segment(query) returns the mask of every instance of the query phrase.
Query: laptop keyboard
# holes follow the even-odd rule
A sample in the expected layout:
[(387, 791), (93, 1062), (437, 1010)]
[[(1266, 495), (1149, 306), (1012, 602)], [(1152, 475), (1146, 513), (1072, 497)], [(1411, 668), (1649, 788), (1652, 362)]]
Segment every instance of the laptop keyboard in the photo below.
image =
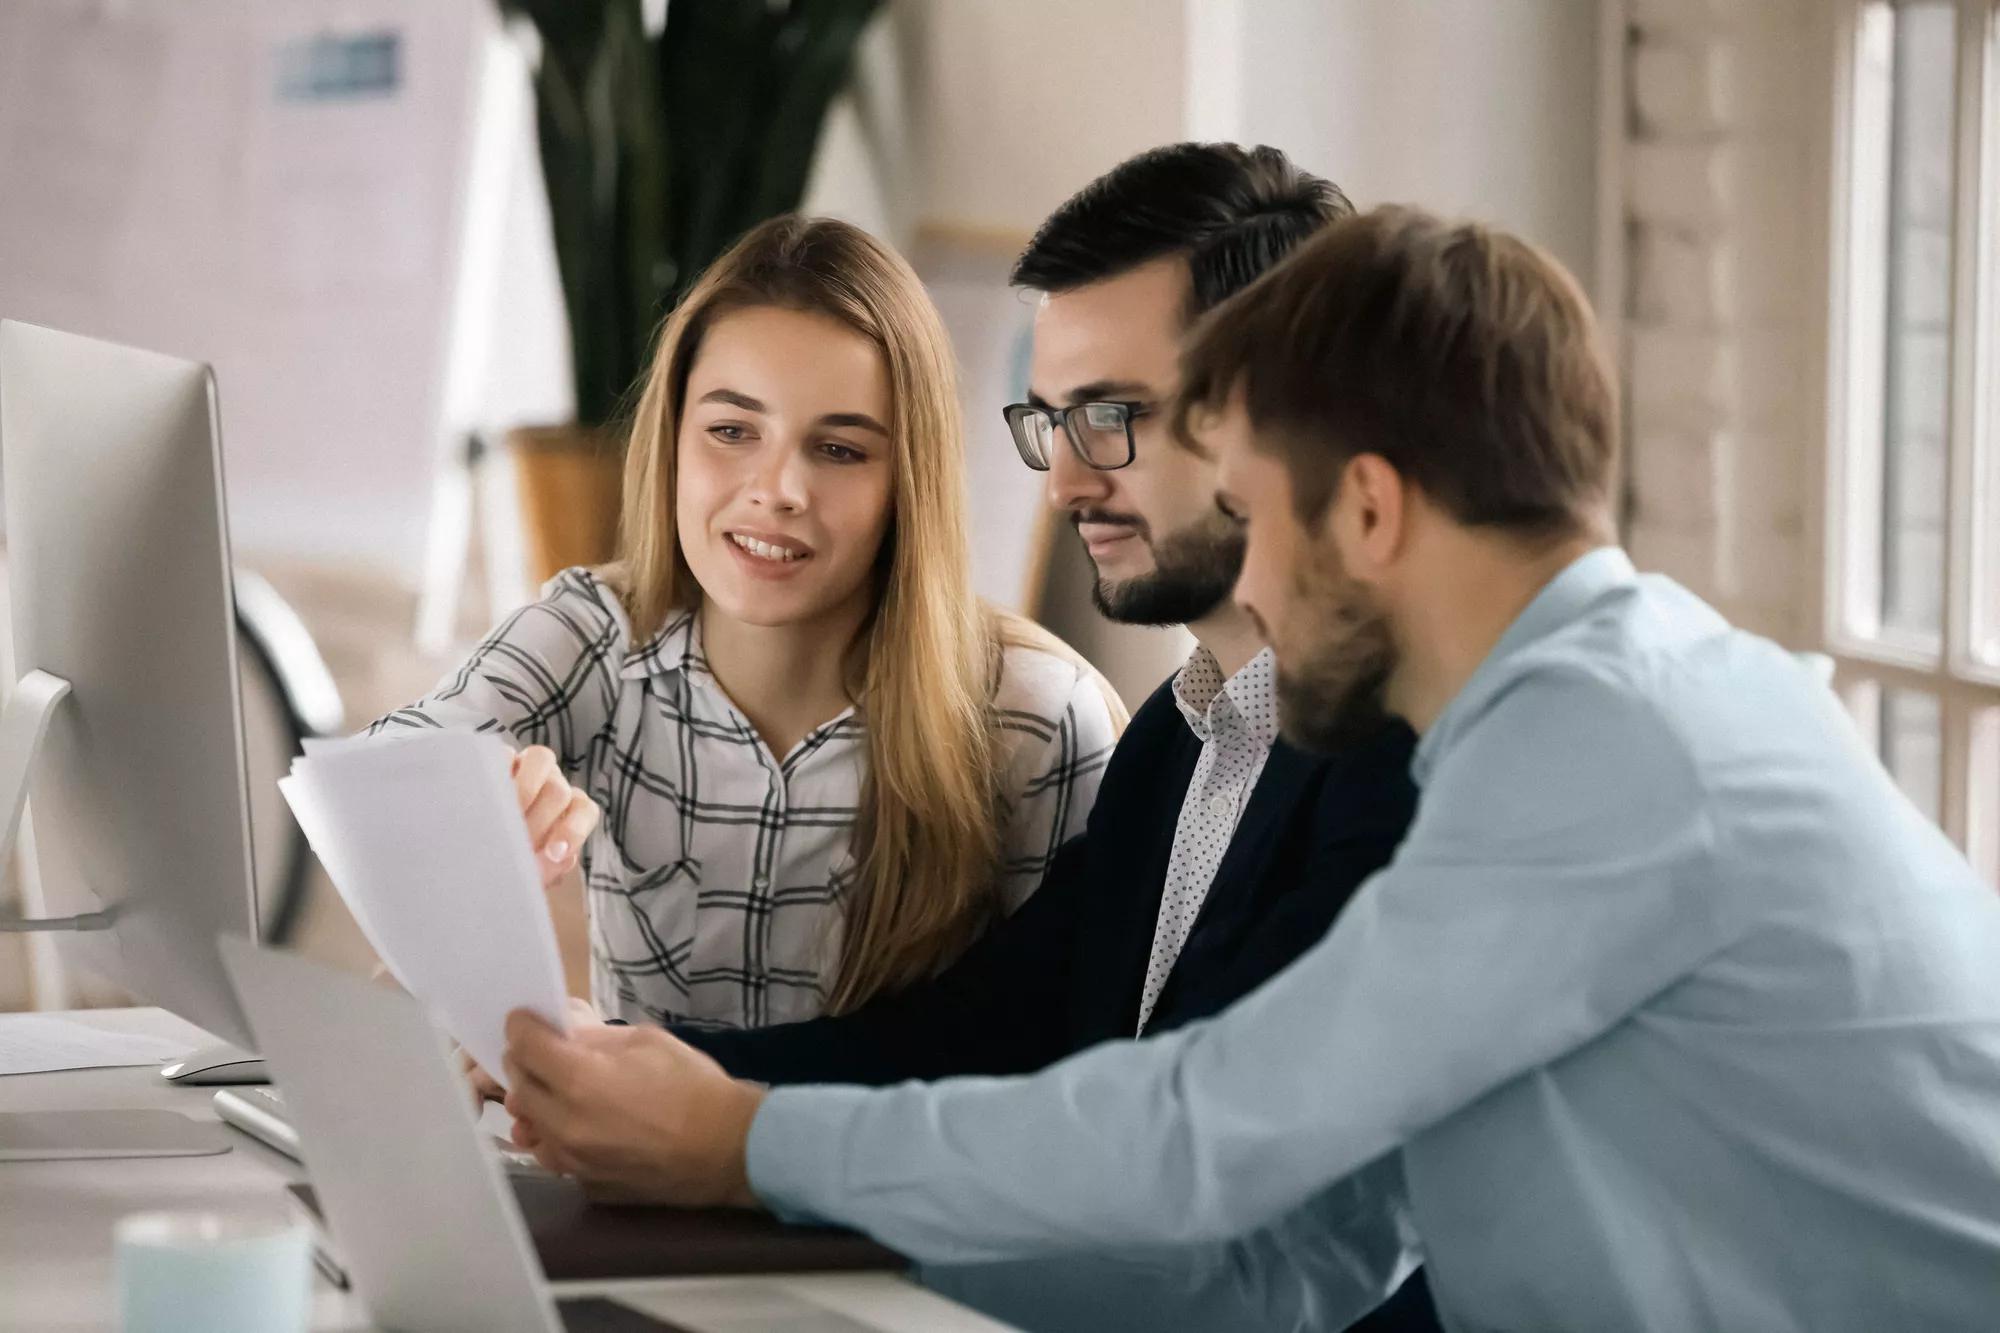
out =
[[(787, 1333), (867, 1333), (870, 1325), (860, 1324), (836, 1312), (800, 1301), (775, 1288), (763, 1293), (765, 1300), (745, 1303), (738, 1292), (725, 1307), (703, 1311), (697, 1299), (693, 1326), (668, 1321), (618, 1301), (597, 1297), (572, 1297), (555, 1302), (566, 1333), (766, 1333), (783, 1328)], [(298, 1136), (289, 1119), (282, 1094), (271, 1086), (232, 1086), (215, 1092), (213, 1102), (219, 1118), (280, 1152), (299, 1161)], [(509, 1171), (545, 1171), (531, 1156), (492, 1139)]]
[(667, 1322), (621, 1303), (600, 1296), (557, 1300), (557, 1311), (566, 1333), (693, 1333), (684, 1326)]

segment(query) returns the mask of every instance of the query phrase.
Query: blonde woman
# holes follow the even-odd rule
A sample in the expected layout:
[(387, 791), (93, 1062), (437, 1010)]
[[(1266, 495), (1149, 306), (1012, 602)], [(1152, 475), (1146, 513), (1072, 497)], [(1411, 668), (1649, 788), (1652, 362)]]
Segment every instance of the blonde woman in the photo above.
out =
[(1036, 889), (1058, 845), (1081, 829), (1124, 714), (1098, 675), (1044, 631), (981, 606), (970, 591), (962, 433), (951, 352), (936, 312), (908, 264), (861, 231), (836, 221), (781, 218), (756, 228), (706, 273), (666, 324), (636, 412), (626, 463), (621, 558), (610, 568), (564, 571), (429, 696), (376, 726), (468, 726), (501, 731), (521, 748), (515, 775), (576, 976), (586, 901), (590, 990), (603, 1013), (628, 1020), (755, 1027), (841, 1011), (933, 972)]

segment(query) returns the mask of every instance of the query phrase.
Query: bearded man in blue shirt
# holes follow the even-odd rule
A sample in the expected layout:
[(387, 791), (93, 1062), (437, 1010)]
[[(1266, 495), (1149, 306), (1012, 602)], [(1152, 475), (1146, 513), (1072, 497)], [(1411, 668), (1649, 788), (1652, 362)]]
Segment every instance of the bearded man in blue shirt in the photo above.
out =
[[(1617, 398), (1587, 302), (1560, 266), (1517, 238), (1396, 208), (1336, 223), (1202, 322), (1184, 356), (1184, 425), (1220, 458), (1220, 505), (1247, 525), (1238, 599), (1269, 632), (1286, 735), (1324, 745), (1358, 702), (1376, 701), (1417, 730), (1418, 814), (1402, 847), (1299, 961), (1216, 1018), (1143, 1041), (1104, 1043), (1035, 1076), (870, 1088), (745, 1086), (667, 1035), (563, 1038), (524, 1014), (511, 1023), (511, 1103), (543, 1161), (648, 1197), (747, 1204), (856, 1225), (929, 1262), (994, 1262), (1119, 1246), (1209, 1272), (1278, 1322), (1337, 1328), (1379, 1279), (1384, 1229), (1421, 1247), (1439, 1311), (1451, 1329), (1902, 1331), (1990, 1327), (2000, 1303), (2000, 898), (1897, 790), (1815, 671), (1660, 577), (1641, 577), (1611, 541)], [(592, 1108), (614, 1100), (655, 1109), (614, 1137)]]

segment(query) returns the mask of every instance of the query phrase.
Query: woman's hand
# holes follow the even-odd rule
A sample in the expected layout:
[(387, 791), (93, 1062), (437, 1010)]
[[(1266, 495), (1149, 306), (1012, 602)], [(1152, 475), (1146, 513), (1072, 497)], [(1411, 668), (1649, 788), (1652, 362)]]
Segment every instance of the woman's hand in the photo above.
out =
[(473, 1095), (475, 1112), (488, 1102), (504, 1102), (506, 1092), (493, 1077), (484, 1070), (468, 1051), (461, 1048), (459, 1052), (461, 1071)]
[(584, 841), (599, 823), (600, 811), (588, 795), (568, 784), (552, 749), (533, 745), (512, 756), (512, 776), (544, 887), (552, 888), (576, 866)]

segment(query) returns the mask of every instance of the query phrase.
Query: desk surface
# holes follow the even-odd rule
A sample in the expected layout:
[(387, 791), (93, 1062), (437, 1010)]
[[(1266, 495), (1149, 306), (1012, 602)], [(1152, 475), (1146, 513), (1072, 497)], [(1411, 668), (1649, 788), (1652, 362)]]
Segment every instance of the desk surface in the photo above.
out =
[[(0, 1330), (100, 1330), (116, 1325), (111, 1236), (115, 1220), (128, 1213), (156, 1209), (228, 1208), (258, 1201), (283, 1202), (283, 1185), (305, 1178), (300, 1164), (232, 1130), (232, 1152), (218, 1157), (0, 1163)], [(557, 1285), (558, 1296), (602, 1292), (697, 1329), (704, 1318), (787, 1299), (833, 1310), (885, 1333), (1005, 1333), (1005, 1327), (925, 1291), (903, 1277), (881, 1274), (820, 1275)], [(182, 1088), (166, 1084), (151, 1066), (0, 1076), (0, 1110), (170, 1109), (211, 1121), (213, 1088)], [(185, 1039), (191, 1049), (210, 1040), (198, 1029), (158, 1009), (84, 1011), (65, 1015), (103, 1028)], [(314, 1329), (363, 1331), (371, 1327), (358, 1301), (316, 1277)]]

